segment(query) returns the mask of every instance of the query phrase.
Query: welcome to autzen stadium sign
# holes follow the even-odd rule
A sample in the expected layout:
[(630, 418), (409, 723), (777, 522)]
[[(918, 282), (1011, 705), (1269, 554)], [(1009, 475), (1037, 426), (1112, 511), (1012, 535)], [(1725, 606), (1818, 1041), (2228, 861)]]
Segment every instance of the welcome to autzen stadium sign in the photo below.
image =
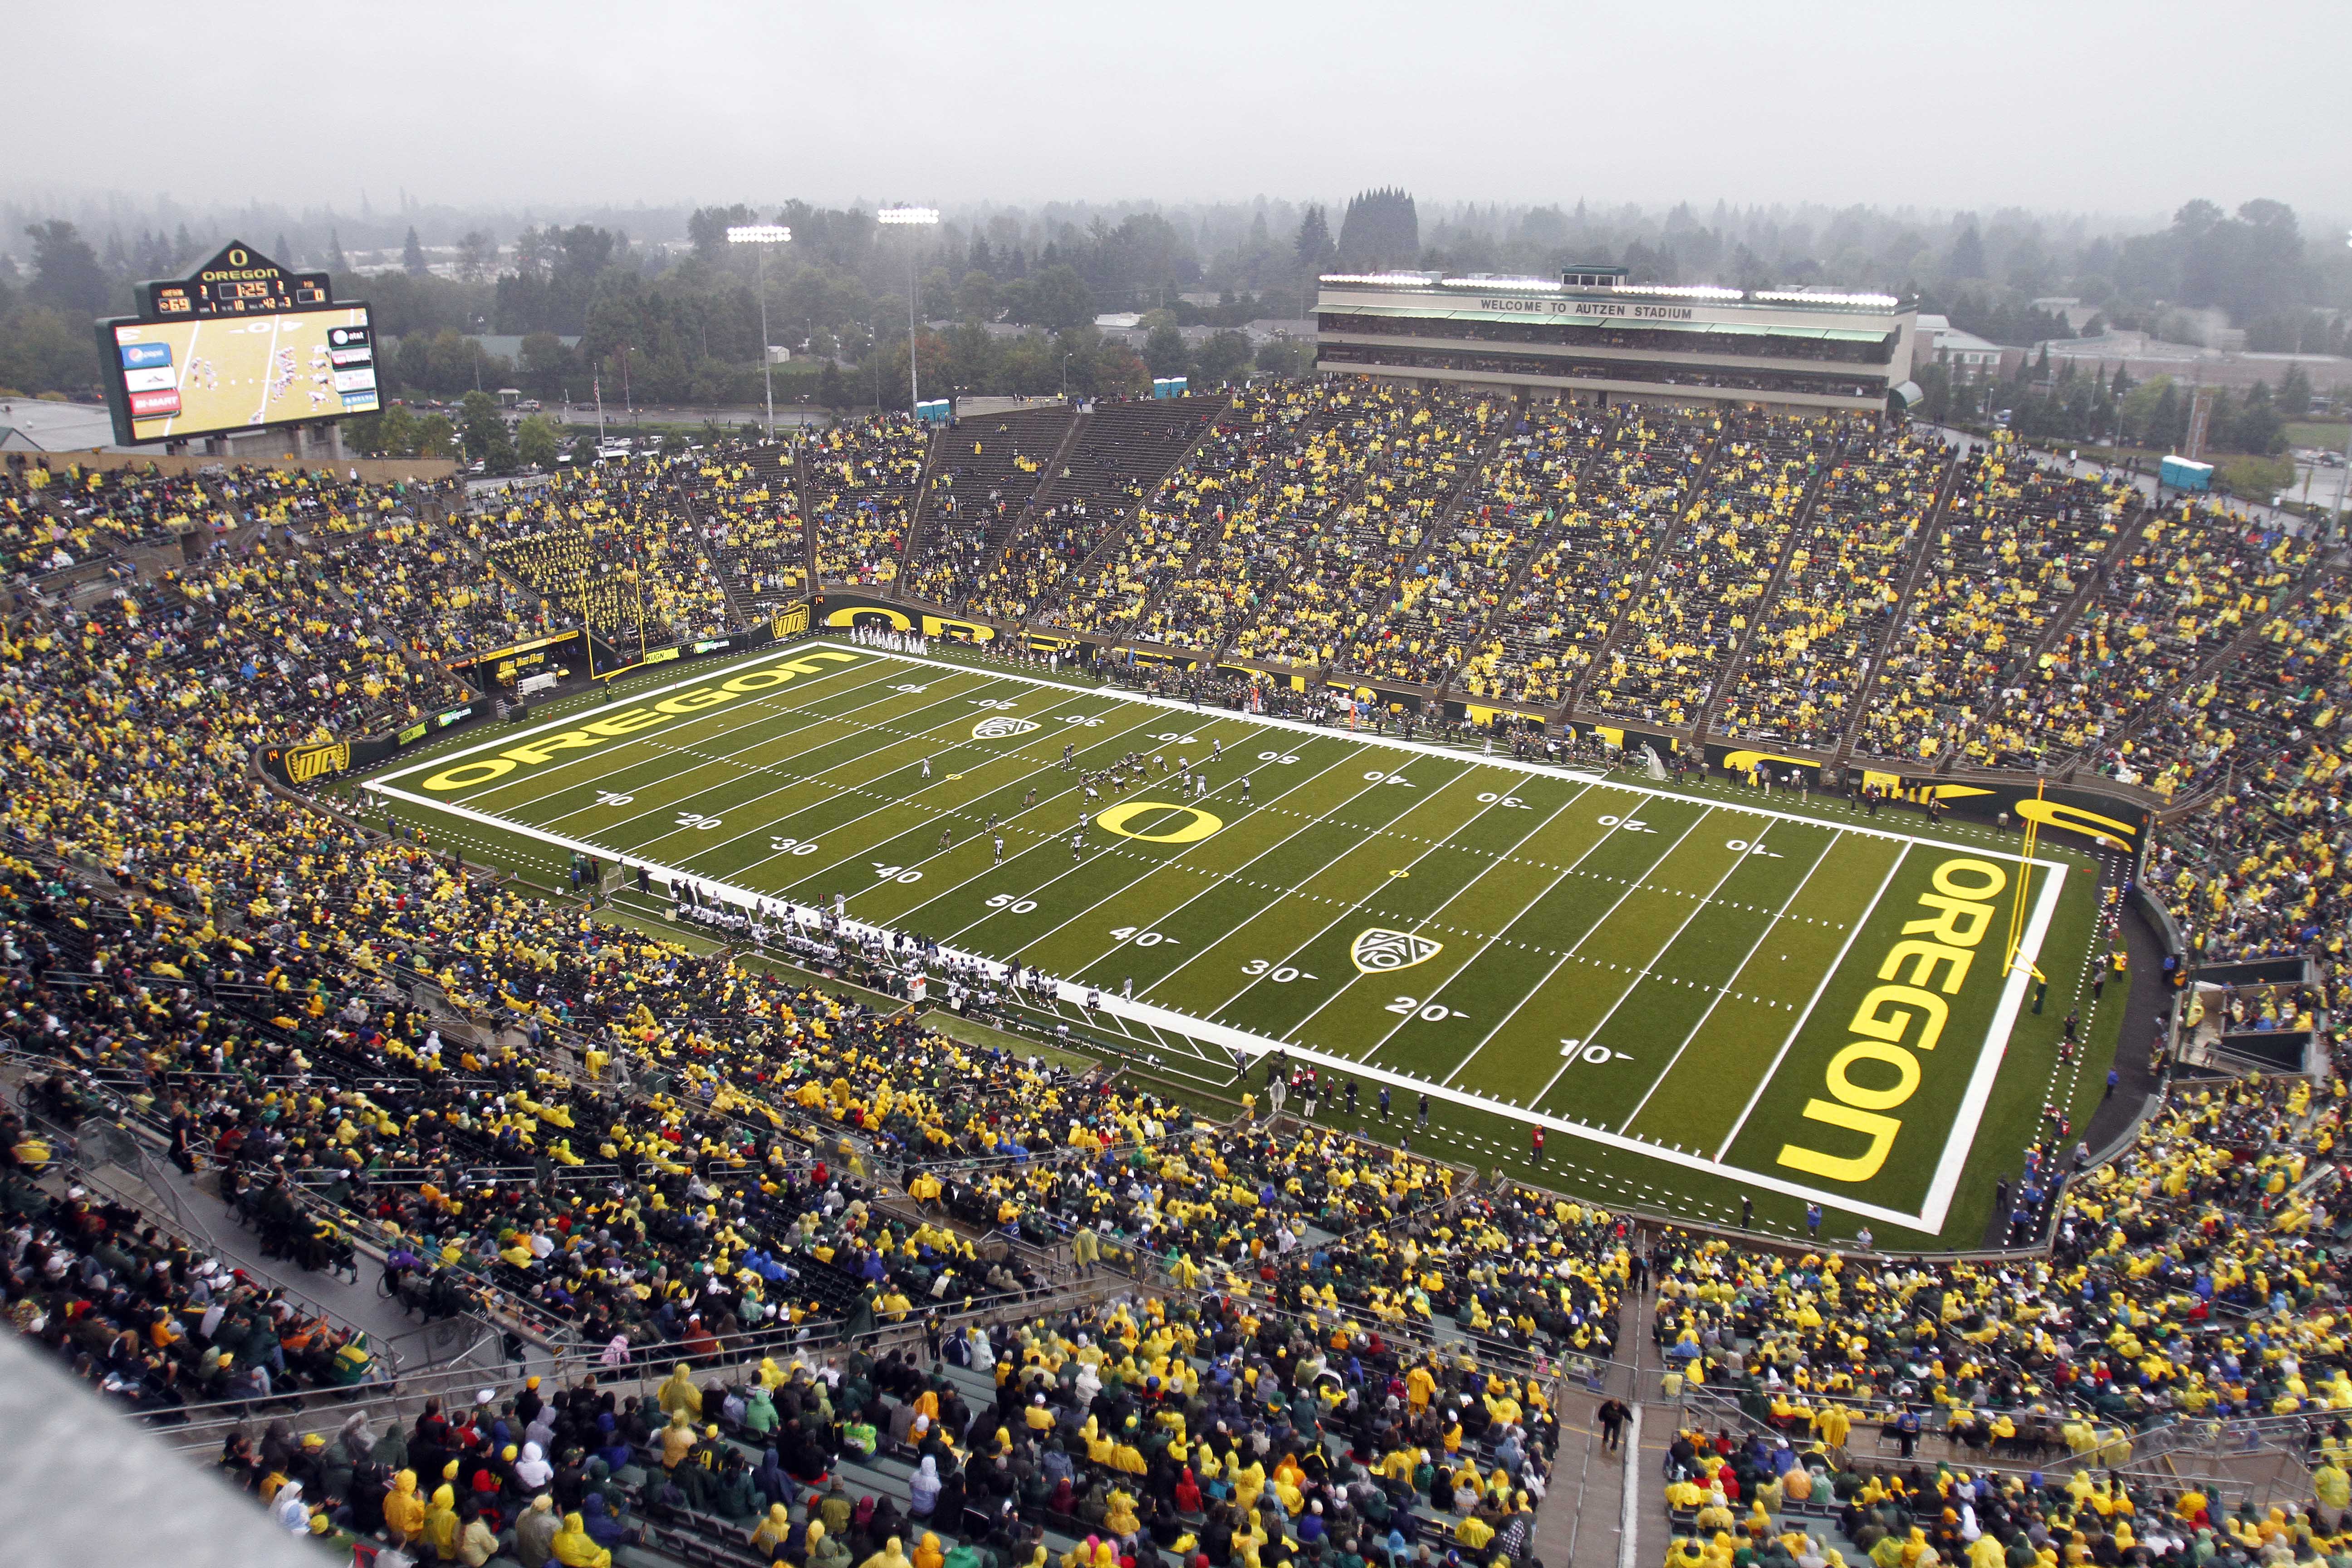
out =
[(1551, 315), (1574, 318), (1687, 321), (1754, 320), (1753, 314), (1736, 315), (1696, 314), (1693, 307), (1658, 304), (1536, 299), (1507, 297), (1479, 299), (1477, 309), (1501, 312)]

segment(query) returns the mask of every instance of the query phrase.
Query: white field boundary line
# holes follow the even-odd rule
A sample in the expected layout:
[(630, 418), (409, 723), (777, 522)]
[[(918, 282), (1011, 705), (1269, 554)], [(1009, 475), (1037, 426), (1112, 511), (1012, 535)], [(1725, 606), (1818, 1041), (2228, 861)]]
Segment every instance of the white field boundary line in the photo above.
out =
[[(1435, 744), (1311, 724), (1281, 717), (1223, 710), (1216, 716), (1301, 736), (1339, 738), (1362, 747), (1444, 759), (1539, 777), (1581, 780), (1657, 799), (1702, 805), (1703, 797), (1657, 788), (1638, 781), (1615, 779), (1586, 770), (1543, 765), (1504, 755), (1474, 755)], [(892, 660), (939, 672), (979, 673), (966, 667), (825, 637), (810, 637), (787, 645), (777, 652), (713, 668), (707, 676), (635, 694), (633, 706), (685, 688), (717, 681), (740, 670), (788, 657), (806, 657), (812, 647), (855, 647), (862, 658)], [(992, 679), (1044, 688), (1074, 698), (1095, 696), (1198, 717), (1212, 711), (1176, 700), (1106, 686), (1092, 690), (1007, 670)], [(578, 713), (427, 760), (370, 782), (388, 783), (429, 765), (446, 763), (478, 751), (507, 746), (548, 729), (564, 727), (582, 719)], [(1708, 802), (1715, 809), (1820, 826), (1824, 818), (1738, 802)], [(1842, 832), (1894, 842), (1951, 847), (1944, 842), (1856, 823), (1836, 825)], [(2022, 855), (2003, 848), (1970, 846), (1969, 853), (2019, 863)]]
[[(388, 784), (430, 768), (438, 768), (484, 751), (503, 749), (547, 731), (577, 726), (604, 713), (603, 706), (592, 706), (521, 729), (509, 729), (472, 745), (440, 753), (379, 775), (369, 782)], [(638, 706), (683, 689), (715, 683), (737, 673), (788, 658), (806, 658), (813, 650), (809, 645), (813, 638), (780, 646), (775, 651), (704, 668), (702, 673), (633, 694), (626, 706)], [(860, 647), (854, 661), (826, 674), (848, 674), (866, 662), (891, 657)], [(697, 713), (677, 715), (680, 724), (695, 721)], [(835, 645), (819, 640), (818, 647), (830, 647)], [(925, 666), (929, 668), (944, 669), (957, 667)], [(821, 682), (826, 676), (811, 678)]]
[[(1939, 1229), (1942, 1215), (1911, 1215), (1766, 1173), (1733, 1167), (1714, 1159), (1505, 1104), (1406, 1073), (1272, 1039), (1144, 1002), (1104, 996), (1100, 1010), (1255, 1057), (1277, 1049), (1318, 1067), (1431, 1095), (1450, 1103), (1535, 1125), (1598, 1144), (1718, 1177), (1735, 1177), (1760, 1189), (1817, 1202), (1865, 1218), (1929, 1231)], [(1739, 804), (1702, 802), (1687, 795), (1582, 773), (1546, 767), (1507, 757), (1470, 757), (1447, 748), (1327, 728), (1265, 715), (1225, 713), (1222, 716), (1299, 735), (1342, 738), (1362, 746), (1443, 759), (1471, 766), (1493, 766), (1531, 776), (1580, 778), (1634, 795), (1778, 819), (1821, 825), (1821, 818)], [(497, 737), (465, 751), (449, 752), (363, 784), (369, 791), (572, 851), (626, 859), (621, 850), (519, 825), (491, 815), (398, 788), (390, 781), (480, 751), (505, 747), (532, 734), (573, 723), (576, 715)], [(2062, 863), (2037, 858), (2030, 863), (2051, 875), (2020, 953), (2038, 956), (2067, 868)], [(803, 639), (777, 651), (635, 696), (637, 702), (724, 678), (728, 673), (793, 657), (805, 657), (809, 642), (834, 647), (833, 639)], [(661, 864), (645, 862), (648, 872), (674, 880), (685, 879), (746, 908), (773, 908), (776, 897), (695, 877)], [(1989, 1097), (1999, 1054), (1987, 1050), (1961, 1105), (1970, 1138)], [(1966, 1154), (1966, 1144), (1953, 1142), (1948, 1147), (1929, 1192), (1947, 1207)], [(1898, 868), (1913, 845), (1942, 849), (1952, 845), (1853, 824), (1839, 830), (1902, 845)], [(1172, 700), (1106, 689), (1100, 695), (1192, 716), (1206, 711)], [(1996, 1016), (1996, 1028), (2013, 1020), (2023, 994), (2022, 969), (2015, 972)], [(1011, 966), (986, 956), (942, 946), (942, 953), (1002, 979)], [(889, 659), (937, 671), (961, 668), (857, 645), (865, 658)], [(1084, 689), (1009, 672), (998, 678), (1083, 697)], [(803, 926), (820, 924), (819, 911), (793, 902), (787, 906), (792, 918)], [(1082, 1005), (1087, 987), (1056, 979), (1056, 995)], [(1971, 847), (1968, 852), (2024, 864), (2024, 856), (2006, 850)], [(853, 935), (884, 934), (886, 928), (844, 920), (842, 929)], [(1848, 935), (1847, 949), (1872, 910), (1865, 910)], [(1895, 869), (1892, 866), (1871, 906), (1873, 911)], [(1739, 1121), (1743, 1124), (1762, 1092), (1761, 1083)], [(1786, 1041), (1772, 1070), (1788, 1053)]]
[[(1148, 1003), (1103, 994), (1093, 1010), (1255, 1058), (1280, 1049), (1288, 1058), (1380, 1085), (1419, 1093), (1473, 1110), (1520, 1121), (1635, 1156), (1676, 1165), (1712, 1178), (1736, 1179), (1753, 1187), (1822, 1204), (1864, 1218), (1916, 1229), (1927, 1228), (1925, 1215), (1906, 1213), (1765, 1173), (1726, 1165), (1700, 1155), (1500, 1102), (1405, 1073), (1282, 1042)], [(378, 794), (546, 843), (561, 850), (618, 857), (612, 847), (514, 825), (462, 805), (436, 801), (391, 785), (375, 784)], [(803, 927), (822, 927), (823, 918), (818, 910), (753, 890), (697, 878), (692, 879), (705, 891), (740, 906), (772, 910), (782, 901), (784, 914)], [(1002, 981), (1011, 966), (992, 957), (942, 945), (941, 955)], [(1054, 982), (1054, 999), (1083, 1007), (1087, 986), (1058, 979)], [(897, 933), (862, 921), (844, 919), (839, 929), (853, 940)], [(660, 864), (646, 863), (647, 873), (672, 880), (686, 879), (686, 873)]]
[(1926, 1230), (1939, 1231), (1972, 1146), (2043, 941), (2063, 893), (2066, 871), (2062, 867), (2049, 871), (1992, 1020), (1980, 1047), (1976, 1063), (1933, 1177), (1923, 1211)]
[(1894, 877), (1908, 856), (1908, 844), (1896, 856), (1868, 904), (1855, 917), (1849, 929), (1848, 936), (1830, 965), (1824, 971), (1807, 1004), (1788, 1033), (1715, 1155), (1718, 1162), (1727, 1153), (1788, 1054), (1832, 979), (1840, 972), (1856, 939), (1874, 913)]

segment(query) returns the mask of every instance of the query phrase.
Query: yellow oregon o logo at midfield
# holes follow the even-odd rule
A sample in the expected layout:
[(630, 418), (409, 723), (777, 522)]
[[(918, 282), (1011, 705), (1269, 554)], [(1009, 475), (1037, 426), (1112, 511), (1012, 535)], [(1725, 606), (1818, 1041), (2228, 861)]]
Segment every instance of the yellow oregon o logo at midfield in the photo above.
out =
[[(1222, 829), (1224, 824), (1221, 818), (1198, 807), (1143, 799), (1118, 805), (1099, 814), (1095, 821), (1107, 831), (1142, 841), (1174, 844), (1185, 844), (1202, 840)], [(1132, 831), (1124, 825), (1142, 814), (1163, 811), (1185, 813), (1192, 820), (1173, 831), (1149, 833)]]

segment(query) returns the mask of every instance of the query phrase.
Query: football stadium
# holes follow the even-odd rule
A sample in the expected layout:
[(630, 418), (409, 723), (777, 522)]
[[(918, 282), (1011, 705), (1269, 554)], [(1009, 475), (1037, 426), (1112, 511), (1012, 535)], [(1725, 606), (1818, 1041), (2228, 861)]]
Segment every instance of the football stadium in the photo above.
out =
[[(2352, 1412), (2338, 1032), (2352, 847), (2352, 554), (2311, 487), (2349, 430), (2305, 341), (2347, 344), (2334, 247), (2263, 276), (2294, 307), (2183, 300), (2294, 228), (2291, 210), (2192, 202), (2171, 230), (2090, 239), (2019, 211), (1929, 244), (1917, 214), (1538, 208), (1504, 219), (1368, 191), (1333, 233), (1320, 205), (1201, 217), (1213, 260), (1094, 297), (1110, 260), (1195, 245), (1189, 207), (1052, 226), (993, 205), (631, 209), (637, 237), (544, 204), (517, 238), (401, 188), (396, 216), (292, 214), (269, 254), (203, 220), (97, 248), (49, 218), (1, 276), (0, 432), (0, 1199), (10, 1564), (169, 1561), (428, 1568), (2276, 1568), (2352, 1564)], [(2134, 384), (2107, 351), (2194, 364), (2194, 383)], [(44, 447), (64, 405), (111, 445)]]

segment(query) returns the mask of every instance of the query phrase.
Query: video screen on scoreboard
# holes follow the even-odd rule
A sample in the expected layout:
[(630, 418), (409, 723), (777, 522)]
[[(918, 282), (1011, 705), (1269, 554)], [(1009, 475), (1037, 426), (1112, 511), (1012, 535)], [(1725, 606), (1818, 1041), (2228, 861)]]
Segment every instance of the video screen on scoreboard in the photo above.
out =
[(191, 438), (373, 412), (379, 406), (372, 325), (366, 305), (314, 310), (152, 322), (121, 321), (110, 324), (119, 425), (127, 417), (126, 442)]

